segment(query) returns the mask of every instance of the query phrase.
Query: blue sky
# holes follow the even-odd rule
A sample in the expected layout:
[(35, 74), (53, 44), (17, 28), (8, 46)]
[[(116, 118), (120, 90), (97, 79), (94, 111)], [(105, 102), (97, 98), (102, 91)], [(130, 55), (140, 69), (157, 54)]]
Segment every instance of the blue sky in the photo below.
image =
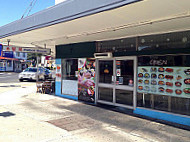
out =
[[(30, 4), (32, 0), (0, 0), (1, 5), (0, 6), (0, 26), (2, 26), (9, 23), (17, 20), (21, 18), (25, 11), (28, 7)], [(37, 0), (35, 5), (32, 10), (31, 9), (30, 15), (37, 12), (54, 5), (55, 1), (56, 0)]]

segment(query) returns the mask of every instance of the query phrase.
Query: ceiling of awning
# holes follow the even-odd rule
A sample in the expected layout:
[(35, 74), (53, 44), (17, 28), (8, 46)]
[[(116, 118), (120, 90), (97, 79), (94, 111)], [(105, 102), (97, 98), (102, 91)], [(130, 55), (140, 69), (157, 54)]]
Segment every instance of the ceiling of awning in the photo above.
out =
[(38, 29), (33, 30), (19, 34), (10, 36), (0, 39), (0, 41), (6, 43), (9, 38), (12, 45), (25, 46), (39, 46), (44, 47), (45, 44), (49, 48), (54, 49), (54, 45), (73, 43), (90, 41), (94, 41), (114, 39), (126, 37), (138, 36), (151, 34), (171, 32), (177, 31), (190, 30), (190, 1), (186, 0), (163, 0), (165, 1), (157, 0), (145, 0), (140, 2), (127, 5), (114, 9), (107, 11), (102, 12), (84, 17), (69, 21)]

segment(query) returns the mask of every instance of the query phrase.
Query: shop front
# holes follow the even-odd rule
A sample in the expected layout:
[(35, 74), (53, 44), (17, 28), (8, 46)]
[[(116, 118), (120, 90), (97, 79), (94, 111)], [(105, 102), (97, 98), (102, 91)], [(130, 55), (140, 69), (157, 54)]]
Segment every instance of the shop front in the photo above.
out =
[[(143, 56), (138, 57), (138, 73), (137, 78), (138, 82), (137, 89), (137, 108), (135, 112), (140, 114), (145, 115), (152, 117), (180, 123), (181, 124), (189, 124), (190, 114), (190, 79), (190, 65), (189, 63), (190, 59), (190, 55), (179, 54), (175, 55), (165, 55)], [(184, 119), (188, 119), (188, 121), (184, 121)], [(174, 116), (173, 114), (179, 114)], [(182, 118), (179, 117), (181, 114)]]
[(89, 42), (87, 43), (81, 43), (65, 45), (60, 45), (56, 46), (56, 95), (67, 98), (75, 100), (86, 101), (84, 102), (94, 103), (95, 99), (95, 63), (94, 54), (96, 50), (96, 46), (95, 42)]
[(137, 107), (134, 112), (138, 114), (144, 115), (155, 118), (190, 126), (190, 86), (189, 82), (190, 74), (189, 75), (190, 67), (190, 31), (185, 31), (183, 32), (179, 32), (147, 36), (137, 38), (139, 42), (138, 51), (137, 84)]
[[(190, 126), (190, 31), (185, 31), (183, 32), (178, 32), (129, 38), (125, 38), (106, 41), (98, 41), (93, 44), (93, 50), (85, 50), (85, 54), (78, 54), (74, 46), (69, 45), (65, 45), (65, 49), (73, 53), (64, 59), (56, 59), (60, 61), (60, 76), (60, 84), (61, 89), (57, 90), (61, 93), (58, 95), (76, 100), (80, 100), (97, 104), (98, 103), (128, 108), (133, 110), (134, 113), (154, 118)], [(75, 46), (87, 49), (91, 46), (85, 43), (77, 43)], [(88, 57), (87, 58), (88, 51), (91, 51)], [(64, 49), (58, 47), (60, 51)]]
[(6, 71), (6, 61), (4, 60), (0, 60), (0, 71)]
[(14, 61), (18, 60), (13, 58), (1, 57), (0, 55), (0, 71), (10, 71), (10, 72), (14, 71)]

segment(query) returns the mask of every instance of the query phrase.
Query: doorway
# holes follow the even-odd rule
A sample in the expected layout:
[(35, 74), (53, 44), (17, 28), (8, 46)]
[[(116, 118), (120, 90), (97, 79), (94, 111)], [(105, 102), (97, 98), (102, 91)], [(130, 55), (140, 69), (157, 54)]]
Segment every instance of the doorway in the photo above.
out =
[(102, 103), (111, 105), (118, 106), (126, 107), (132, 109), (136, 108), (136, 65), (137, 61), (136, 57), (132, 56), (134, 57), (128, 57), (105, 59), (97, 59), (97, 65), (96, 76), (97, 74), (96, 81), (96, 102), (98, 103)]

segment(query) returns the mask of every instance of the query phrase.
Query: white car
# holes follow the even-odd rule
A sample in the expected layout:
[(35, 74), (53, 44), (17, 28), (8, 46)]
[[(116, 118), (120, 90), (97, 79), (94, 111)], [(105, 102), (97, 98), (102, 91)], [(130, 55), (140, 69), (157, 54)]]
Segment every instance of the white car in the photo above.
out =
[(19, 75), (19, 81), (23, 82), (21, 81), (26, 80), (37, 80), (37, 75), (39, 80), (43, 80), (46, 78), (44, 77), (45, 73), (44, 70), (40, 69), (39, 67), (38, 72), (37, 74), (37, 68), (35, 67), (30, 67), (24, 70)]

